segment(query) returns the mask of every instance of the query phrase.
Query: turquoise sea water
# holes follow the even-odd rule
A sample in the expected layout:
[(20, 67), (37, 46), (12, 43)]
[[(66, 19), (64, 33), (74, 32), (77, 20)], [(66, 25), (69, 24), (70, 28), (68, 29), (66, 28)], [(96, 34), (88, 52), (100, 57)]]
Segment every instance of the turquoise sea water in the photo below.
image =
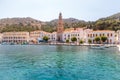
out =
[(56, 46), (38, 45), (1, 45), (0, 48), (0, 80), (120, 80), (120, 53), (117, 48), (113, 47), (104, 49), (105, 50), (94, 50), (84, 46)]

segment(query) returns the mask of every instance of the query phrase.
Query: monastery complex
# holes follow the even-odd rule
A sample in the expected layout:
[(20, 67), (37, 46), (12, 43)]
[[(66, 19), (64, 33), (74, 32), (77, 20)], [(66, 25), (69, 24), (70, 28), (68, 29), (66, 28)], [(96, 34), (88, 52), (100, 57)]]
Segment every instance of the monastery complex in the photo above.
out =
[(91, 40), (91, 43), (96, 43), (95, 39), (94, 41), (95, 37), (99, 36), (97, 37), (106, 36), (107, 38), (106, 44), (107, 43), (109, 44), (120, 43), (120, 31), (114, 32), (116, 31), (104, 30), (99, 30), (95, 31), (91, 29), (78, 28), (74, 28), (64, 29), (63, 23), (64, 23), (62, 19), (62, 12), (61, 14), (60, 12), (59, 17), (58, 23), (57, 30), (56, 32), (48, 33), (50, 32), (40, 31), (24, 32), (8, 32), (0, 33), (0, 42), (3, 43), (3, 42), (8, 43), (14, 43), (18, 44), (27, 43), (35, 43), (35, 44), (39, 43), (43, 41), (43, 37), (46, 36), (49, 38), (48, 42), (66, 42), (66, 40), (69, 40), (69, 42), (73, 42), (71, 40), (71, 38), (75, 37), (77, 39), (76, 42), (79, 42), (81, 40), (85, 42), (83, 43), (89, 43), (88, 40)]

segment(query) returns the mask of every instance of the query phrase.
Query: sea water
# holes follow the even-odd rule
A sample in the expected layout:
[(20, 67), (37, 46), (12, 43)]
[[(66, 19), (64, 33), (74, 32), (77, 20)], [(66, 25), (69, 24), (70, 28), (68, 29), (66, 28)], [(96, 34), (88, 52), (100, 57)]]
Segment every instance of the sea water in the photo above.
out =
[(113, 47), (107, 48), (100, 50), (102, 49), (90, 49), (89, 47), (85, 46), (66, 46), (38, 45), (0, 45), (0, 80), (120, 80), (120, 53), (118, 49), (119, 48)]

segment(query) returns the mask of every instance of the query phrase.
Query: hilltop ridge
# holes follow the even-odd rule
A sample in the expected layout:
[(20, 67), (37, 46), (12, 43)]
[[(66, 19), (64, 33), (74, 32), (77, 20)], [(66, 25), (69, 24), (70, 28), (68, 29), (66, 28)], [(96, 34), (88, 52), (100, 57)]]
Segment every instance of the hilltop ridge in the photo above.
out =
[[(27, 31), (42, 30), (50, 32), (56, 31), (56, 30), (58, 19), (55, 19), (48, 22), (37, 20), (30, 17), (18, 18), (20, 17), (16, 17), (14, 18), (6, 18), (0, 19), (0, 32), (13, 31)], [(103, 18), (101, 18), (95, 21), (86, 21), (73, 18), (67, 18), (65, 19), (63, 18), (64, 25), (65, 29), (68, 28), (73, 28), (77, 27), (75, 28), (80, 27), (80, 28), (83, 27), (88, 28), (96, 30), (120, 30), (120, 13), (116, 13), (118, 14), (114, 14), (110, 16)]]

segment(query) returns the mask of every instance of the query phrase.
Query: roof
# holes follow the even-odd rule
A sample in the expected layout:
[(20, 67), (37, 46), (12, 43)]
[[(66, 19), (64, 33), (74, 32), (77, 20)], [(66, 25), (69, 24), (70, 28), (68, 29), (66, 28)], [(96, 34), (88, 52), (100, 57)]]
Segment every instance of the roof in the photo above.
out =
[(11, 34), (16, 33), (30, 33), (28, 32), (5, 32), (2, 34), (8, 34), (8, 33), (10, 34), (13, 33)]
[(77, 29), (73, 28), (68, 28), (70, 29), (67, 29), (63, 32), (79, 32), (84, 29), (82, 28), (75, 28)]
[(94, 31), (91, 32), (114, 32), (116, 31), (108, 30), (98, 30)]

